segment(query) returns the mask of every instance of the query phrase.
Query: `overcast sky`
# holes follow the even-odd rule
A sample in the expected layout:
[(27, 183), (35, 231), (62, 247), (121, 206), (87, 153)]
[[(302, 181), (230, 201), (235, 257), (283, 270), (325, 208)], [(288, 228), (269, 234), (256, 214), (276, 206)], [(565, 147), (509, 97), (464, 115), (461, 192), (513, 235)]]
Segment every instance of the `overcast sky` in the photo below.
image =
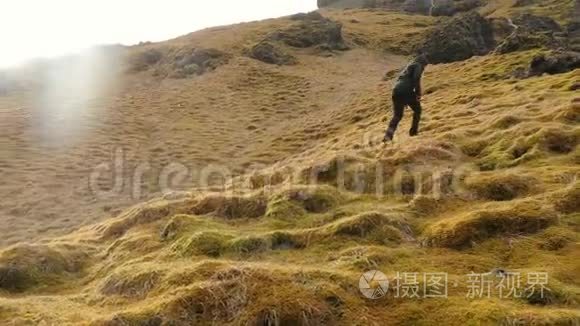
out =
[(76, 52), (94, 45), (119, 43), (129, 45), (144, 41), (160, 41), (178, 36), (207, 27), (282, 16), (298, 12), (316, 10), (316, 0), (165, 0), (161, 1), (139, 0), (1, 0), (0, 35), (0, 67), (12, 66), (37, 57), (48, 57)]

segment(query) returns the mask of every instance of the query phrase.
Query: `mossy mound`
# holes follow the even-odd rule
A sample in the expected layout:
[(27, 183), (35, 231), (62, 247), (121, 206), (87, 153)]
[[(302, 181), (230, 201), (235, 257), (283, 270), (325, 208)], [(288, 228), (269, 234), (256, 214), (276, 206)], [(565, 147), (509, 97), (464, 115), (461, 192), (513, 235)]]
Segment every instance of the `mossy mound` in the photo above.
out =
[(175, 201), (160, 200), (136, 206), (125, 211), (114, 220), (98, 227), (102, 239), (108, 239), (122, 236), (130, 229), (138, 225), (150, 223), (170, 216), (175, 214), (186, 213), (194, 203), (193, 199), (186, 198), (188, 199), (174, 200)]
[(206, 196), (200, 199), (198, 203), (191, 209), (191, 213), (199, 215), (214, 214), (217, 216), (228, 219), (251, 218), (256, 218), (262, 216), (266, 213), (267, 203), (266, 198), (258, 194), (242, 196), (222, 194), (215, 194)]
[(562, 227), (550, 227), (543, 232), (540, 236), (540, 240), (539, 247), (544, 250), (555, 251), (562, 249), (569, 245), (578, 240), (578, 236), (572, 231), (566, 228)]
[(409, 206), (416, 215), (421, 216), (426, 216), (435, 214), (442, 208), (443, 201), (432, 196), (422, 195), (417, 195), (410, 201)]
[(161, 280), (164, 274), (162, 270), (136, 270), (129, 268), (115, 272), (107, 277), (98, 288), (99, 293), (106, 296), (110, 296), (115, 295), (132, 298), (144, 298)]
[[(575, 150), (580, 136), (579, 132), (564, 125), (559, 129), (553, 126), (540, 127), (536, 125), (528, 125), (523, 123), (515, 127), (520, 136), (516, 138), (509, 137), (508, 133), (513, 135), (513, 131), (507, 130), (496, 133), (492, 136), (481, 143), (468, 145), (464, 150), (476, 150), (477, 163), (481, 170), (487, 171), (517, 166), (530, 161), (540, 158), (548, 158), (556, 155), (567, 154)], [(479, 148), (472, 148), (474, 146)]]
[[(338, 311), (342, 309), (343, 297), (349, 295), (337, 286), (331, 286), (320, 279), (320, 275), (305, 272), (295, 275), (286, 271), (247, 267), (226, 266), (219, 270), (215, 270), (207, 280), (177, 289), (171, 299), (157, 304), (146, 311), (134, 312), (123, 312), (107, 319), (96, 321), (92, 325), (185, 325), (213, 323), (225, 324), (230, 323), (265, 325), (306, 325), (336, 323), (340, 318)], [(295, 282), (299, 278), (305, 282)]]
[(172, 250), (184, 256), (199, 255), (203, 255), (211, 257), (217, 257), (221, 255), (226, 248), (228, 240), (232, 238), (232, 236), (214, 231), (201, 231), (184, 237), (180, 239), (172, 245)]
[(12, 292), (21, 292), (39, 286), (44, 287), (59, 284), (71, 278), (75, 278), (80, 273), (88, 258), (88, 254), (82, 251), (81, 247), (71, 248), (62, 246), (34, 245), (18, 245), (6, 249), (0, 253), (0, 289)]
[(515, 172), (508, 172), (504, 173), (482, 173), (468, 176), (465, 181), (466, 188), (480, 198), (498, 201), (512, 200), (518, 197), (526, 195), (536, 187), (538, 186), (539, 182), (535, 177), (519, 174)]
[(493, 205), (461, 216), (444, 219), (428, 227), (424, 235), (423, 243), (429, 246), (434, 246), (456, 248), (462, 248), (471, 246), (479, 241), (483, 241), (495, 236), (510, 234), (524, 234), (533, 233), (546, 228), (551, 225), (557, 223), (557, 214), (552, 210), (545, 207), (542, 203), (531, 201), (523, 201), (513, 204)]
[(555, 208), (560, 212), (567, 214), (576, 213), (580, 212), (580, 182), (574, 182), (566, 188), (556, 192), (552, 193), (550, 196)]
[(260, 236), (247, 236), (245, 237), (240, 237), (232, 240), (227, 244), (228, 250), (229, 250), (237, 254), (245, 255), (249, 255), (258, 253), (266, 251), (270, 249), (271, 245), (267, 238)]
[(321, 213), (326, 212), (345, 200), (345, 196), (339, 192), (336, 188), (328, 186), (297, 186), (285, 189), (273, 195), (269, 201), (266, 216), (277, 218), (289, 218), (300, 217), (307, 213)]
[(413, 232), (410, 226), (404, 219), (393, 217), (377, 212), (368, 212), (353, 216), (341, 219), (325, 227), (319, 231), (320, 235), (344, 236), (351, 237), (355, 237), (368, 240), (372, 242), (384, 244), (393, 243), (400, 243), (403, 241), (413, 241)]

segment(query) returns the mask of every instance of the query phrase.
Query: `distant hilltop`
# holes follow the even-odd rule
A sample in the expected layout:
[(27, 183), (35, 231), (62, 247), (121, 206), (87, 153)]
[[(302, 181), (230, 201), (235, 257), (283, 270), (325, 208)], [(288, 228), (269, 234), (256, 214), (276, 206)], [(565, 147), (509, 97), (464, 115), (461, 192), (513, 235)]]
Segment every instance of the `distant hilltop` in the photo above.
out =
[(484, 5), (483, 0), (394, 0), (318, 0), (318, 8), (325, 8), (383, 8), (421, 14), (439, 16), (450, 16), (460, 12), (468, 11)]

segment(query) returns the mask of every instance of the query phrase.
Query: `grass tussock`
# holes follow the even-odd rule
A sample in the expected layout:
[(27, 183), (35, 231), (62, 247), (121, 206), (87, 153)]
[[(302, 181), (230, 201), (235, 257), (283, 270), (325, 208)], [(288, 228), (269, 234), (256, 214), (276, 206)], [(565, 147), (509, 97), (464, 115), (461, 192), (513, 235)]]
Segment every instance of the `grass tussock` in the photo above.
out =
[(479, 242), (496, 236), (534, 233), (557, 223), (557, 215), (552, 209), (534, 201), (526, 200), (516, 203), (488, 206), (465, 215), (448, 218), (435, 223), (427, 228), (424, 234), (423, 243), (429, 246), (434, 246), (456, 248), (470, 247)]
[(266, 216), (276, 218), (289, 219), (303, 216), (308, 213), (324, 213), (335, 207), (346, 199), (344, 195), (339, 192), (336, 188), (328, 186), (298, 186), (285, 189), (273, 195), (269, 201), (267, 209)]
[(251, 218), (256, 218), (262, 216), (266, 213), (267, 199), (260, 195), (250, 195), (242, 196), (217, 194), (204, 197), (192, 208), (191, 213), (198, 215), (214, 214), (217, 216), (228, 219)]
[(130, 229), (136, 226), (153, 222), (175, 214), (183, 213), (188, 210), (189, 206), (193, 205), (193, 201), (190, 199), (181, 199), (183, 200), (168, 201), (162, 200), (147, 204), (139, 205), (129, 209), (122, 213), (121, 215), (111, 222), (103, 225), (98, 228), (102, 239), (109, 239), (122, 236)]
[(12, 292), (20, 292), (36, 287), (44, 287), (59, 284), (78, 276), (87, 262), (88, 254), (79, 248), (70, 248), (61, 246), (37, 245), (18, 245), (6, 249), (0, 252), (0, 289)]
[(543, 232), (540, 236), (540, 240), (539, 247), (544, 250), (555, 251), (562, 249), (578, 240), (578, 237), (576, 233), (566, 228), (562, 227), (550, 227)]
[(399, 218), (394, 218), (378, 212), (368, 212), (353, 216), (341, 219), (327, 226), (324, 230), (332, 235), (343, 236), (349, 236), (381, 241), (386, 243), (390, 241), (398, 243), (404, 240), (413, 240), (413, 232), (409, 224), (405, 221)]
[(423, 195), (416, 196), (410, 201), (409, 206), (413, 212), (420, 216), (425, 216), (432, 215), (436, 213), (441, 209), (442, 205), (442, 201), (431, 196)]
[(497, 201), (505, 201), (512, 200), (518, 197), (524, 196), (528, 194), (533, 190), (538, 187), (539, 181), (534, 177), (528, 175), (520, 174), (515, 172), (497, 173), (482, 173), (474, 175), (470, 175), (465, 181), (465, 187), (479, 198)]
[(112, 296), (114, 295), (131, 298), (144, 298), (161, 280), (163, 276), (163, 272), (159, 270), (136, 270), (128, 268), (113, 273), (106, 278), (98, 288), (99, 293), (105, 296)]
[(580, 182), (574, 182), (564, 189), (552, 193), (550, 197), (553, 202), (556, 209), (560, 212), (568, 214), (580, 212)]
[(227, 242), (231, 237), (229, 235), (213, 231), (199, 231), (190, 236), (185, 236), (172, 245), (172, 250), (184, 256), (201, 255), (212, 257), (217, 257), (221, 255), (225, 249)]

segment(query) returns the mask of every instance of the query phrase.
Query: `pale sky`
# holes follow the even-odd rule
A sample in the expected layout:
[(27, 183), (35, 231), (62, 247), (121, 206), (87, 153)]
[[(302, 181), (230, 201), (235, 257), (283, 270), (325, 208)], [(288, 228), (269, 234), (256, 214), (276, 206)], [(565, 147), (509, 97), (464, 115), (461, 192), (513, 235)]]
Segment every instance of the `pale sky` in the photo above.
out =
[(316, 9), (316, 0), (145, 0), (1, 0), (0, 37), (2, 44), (0, 51), (0, 67), (13, 66), (34, 58), (55, 56), (74, 53), (95, 45), (119, 43), (129, 45), (144, 41), (160, 41), (179, 36), (197, 30), (208, 27), (282, 16)]

